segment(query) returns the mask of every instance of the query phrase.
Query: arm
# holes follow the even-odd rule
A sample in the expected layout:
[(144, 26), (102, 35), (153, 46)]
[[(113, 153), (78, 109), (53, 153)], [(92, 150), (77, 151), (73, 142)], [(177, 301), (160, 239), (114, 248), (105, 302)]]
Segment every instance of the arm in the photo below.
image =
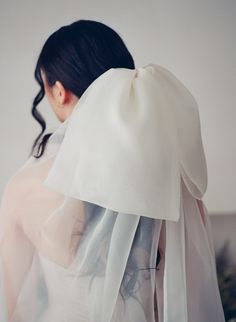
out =
[(52, 159), (44, 162), (35, 163), (26, 167), (10, 180), (6, 187), (3, 198), (0, 211), (0, 262), (2, 262), (2, 278), (4, 286), (4, 292), (8, 309), (8, 315), (11, 316), (14, 311), (19, 295), (30, 270), (34, 254), (38, 251), (50, 260), (61, 266), (66, 267), (70, 264), (76, 251), (79, 242), (80, 236), (74, 236), (74, 232), (77, 232), (83, 229), (83, 225), (84, 213), (83, 204), (80, 200), (68, 199), (63, 195), (59, 194), (44, 187), (42, 183), (50, 168)]
[(6, 231), (1, 241), (0, 250), (0, 254), (2, 267), (1, 271), (3, 284), (3, 294), (6, 305), (6, 309), (9, 320), (12, 314), (13, 314), (16, 303), (25, 277), (30, 268), (34, 251), (33, 246), (25, 235), (20, 226), (16, 223), (12, 223), (11, 227)]
[(1, 203), (0, 214), (0, 257), (1, 269), (0, 269), (2, 284), (2, 288), (1, 292), (4, 297), (4, 301), (3, 306), (6, 306), (5, 310), (9, 320), (14, 311), (18, 296), (20, 292), (23, 281), (30, 267), (33, 254), (33, 246), (19, 225), (17, 213), (18, 203), (22, 196), (22, 190), (17, 189), (15, 178), (12, 178), (6, 186)]

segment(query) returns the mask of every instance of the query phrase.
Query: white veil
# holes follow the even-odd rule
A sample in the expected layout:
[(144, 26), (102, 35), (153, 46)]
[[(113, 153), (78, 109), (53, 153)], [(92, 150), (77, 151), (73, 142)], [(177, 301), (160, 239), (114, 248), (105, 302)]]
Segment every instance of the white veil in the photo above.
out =
[(79, 100), (70, 117), (60, 125), (50, 138), (44, 155), (39, 160), (31, 157), (11, 179), (6, 187), (1, 206), (0, 252), (2, 280), (2, 289), (8, 309), (8, 322), (124, 322), (225, 322), (217, 281), (210, 223), (207, 211), (202, 199), (207, 187), (207, 170), (201, 135), (200, 122), (197, 103), (189, 91), (170, 71), (156, 64), (151, 64), (136, 69), (112, 68), (105, 72), (90, 85)]

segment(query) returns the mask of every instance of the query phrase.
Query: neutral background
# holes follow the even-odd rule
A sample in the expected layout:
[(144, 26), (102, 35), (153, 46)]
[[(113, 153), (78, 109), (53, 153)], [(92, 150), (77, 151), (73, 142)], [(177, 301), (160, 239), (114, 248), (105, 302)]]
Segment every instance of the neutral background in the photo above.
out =
[[(106, 23), (121, 35), (133, 56), (137, 67), (153, 62), (163, 65), (171, 71), (187, 86), (198, 102), (202, 128), (202, 134), (208, 165), (208, 188), (204, 198), (205, 202), (210, 214), (231, 214), (236, 213), (236, 147), (235, 143), (236, 129), (236, 44), (235, 40), (236, 20), (236, 0), (168, 0), (143, 1), (131, 0), (121, 1), (103, 0), (95, 1), (88, 0), (48, 1), (24, 0), (20, 1), (0, 0), (0, 38), (1, 42), (0, 61), (0, 89), (1, 93), (0, 142), (1, 149), (0, 170), (0, 197), (8, 179), (26, 159), (34, 139), (41, 129), (31, 116), (31, 105), (34, 97), (38, 91), (38, 86), (33, 76), (35, 65), (39, 52), (48, 36), (61, 26), (82, 18), (96, 20)], [(45, 98), (40, 105), (40, 110), (48, 122), (48, 128), (58, 126), (58, 122), (52, 112)]]

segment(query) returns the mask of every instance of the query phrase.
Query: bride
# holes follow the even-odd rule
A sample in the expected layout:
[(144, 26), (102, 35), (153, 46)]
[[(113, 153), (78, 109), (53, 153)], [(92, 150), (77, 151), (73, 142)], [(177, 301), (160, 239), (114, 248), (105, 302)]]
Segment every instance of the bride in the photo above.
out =
[[(55, 31), (46, 41), (41, 51), (36, 65), (35, 74), (40, 90), (33, 101), (32, 114), (42, 127), (42, 131), (33, 144), (30, 156), (6, 184), (1, 204), (0, 217), (0, 322), (214, 322), (225, 322), (217, 280), (210, 222), (207, 210), (202, 200), (207, 187), (207, 169), (201, 134), (200, 121), (197, 102), (188, 90), (168, 69), (153, 63), (136, 68), (132, 57), (121, 37), (109, 27), (102, 23), (90, 20), (78, 20)], [(45, 134), (46, 124), (37, 107), (45, 95), (60, 123), (55, 132)]]

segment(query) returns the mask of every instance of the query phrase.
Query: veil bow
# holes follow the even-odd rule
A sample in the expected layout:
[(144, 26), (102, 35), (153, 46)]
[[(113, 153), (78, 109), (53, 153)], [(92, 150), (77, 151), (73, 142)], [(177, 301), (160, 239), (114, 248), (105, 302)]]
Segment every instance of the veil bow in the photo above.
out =
[[(58, 129), (50, 138), (51, 143), (60, 141), (54, 163), (43, 185), (65, 195), (87, 201), (115, 211), (168, 220), (178, 221), (180, 214), (180, 184), (181, 176), (193, 197), (201, 199), (206, 191), (207, 183), (207, 169), (201, 135), (200, 122), (197, 102), (185, 86), (170, 72), (165, 68), (156, 64), (150, 64), (135, 69), (117, 68), (111, 68), (95, 80), (87, 89), (78, 102), (69, 118)], [(47, 153), (53, 156), (53, 149)]]
[(0, 219), (3, 226), (0, 243), (0, 272), (6, 280), (6, 298), (12, 309), (11, 322), (37, 321), (104, 322), (189, 322), (209, 321), (224, 322), (223, 311), (217, 281), (214, 259), (214, 250), (207, 210), (201, 200), (207, 188), (207, 169), (201, 134), (199, 113), (196, 100), (183, 84), (167, 69), (156, 64), (150, 64), (136, 69), (111, 68), (96, 79), (83, 94), (70, 115), (49, 138), (45, 151), (40, 159), (30, 158), (9, 183), (3, 202)]

